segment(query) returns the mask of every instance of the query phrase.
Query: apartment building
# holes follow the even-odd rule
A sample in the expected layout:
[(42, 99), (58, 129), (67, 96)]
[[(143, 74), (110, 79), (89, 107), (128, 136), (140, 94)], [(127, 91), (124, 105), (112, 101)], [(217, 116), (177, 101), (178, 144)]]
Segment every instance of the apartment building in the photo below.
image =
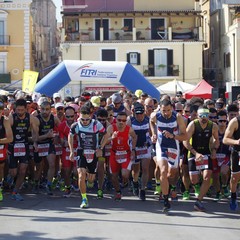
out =
[[(182, 1), (170, 0), (151, 0), (147, 1), (143, 0), (63, 0), (62, 12), (63, 20), (63, 25), (61, 45), (63, 60), (84, 60), (107, 61), (126, 61), (130, 63), (152, 83), (157, 86), (165, 82), (175, 79), (181, 80), (190, 83), (198, 83), (202, 78), (202, 51), (205, 43), (202, 29), (203, 21), (200, 8), (199, 1), (195, 0), (186, 0)], [(79, 91), (78, 87), (74, 87), (75, 91)]]
[(17, 80), (22, 79), (22, 74), (24, 69), (32, 69), (31, 50), (31, 27), (30, 6), (31, 0), (17, 0), (9, 1), (0, 0), (0, 86), (5, 85), (13, 80)]

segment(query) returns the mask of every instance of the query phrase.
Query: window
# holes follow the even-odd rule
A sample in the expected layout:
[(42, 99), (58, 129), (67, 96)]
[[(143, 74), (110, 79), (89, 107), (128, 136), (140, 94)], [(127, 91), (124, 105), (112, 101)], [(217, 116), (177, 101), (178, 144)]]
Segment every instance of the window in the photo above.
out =
[(102, 61), (114, 61), (116, 60), (116, 56), (115, 49), (103, 49), (102, 52)]
[(229, 53), (224, 53), (224, 68), (227, 68), (231, 66), (231, 62), (230, 60), (231, 58), (231, 54)]
[(140, 53), (135, 52), (131, 52), (127, 54), (127, 62), (133, 65), (140, 65)]
[(148, 50), (148, 70), (150, 75), (148, 76), (173, 76), (173, 50), (169, 49), (155, 49), (151, 50)]
[(124, 29), (123, 27), (124, 32), (132, 32), (133, 24), (133, 19), (124, 19)]
[(2, 73), (6, 73), (7, 71), (7, 53), (1, 52), (0, 55), (0, 71), (1, 75)]

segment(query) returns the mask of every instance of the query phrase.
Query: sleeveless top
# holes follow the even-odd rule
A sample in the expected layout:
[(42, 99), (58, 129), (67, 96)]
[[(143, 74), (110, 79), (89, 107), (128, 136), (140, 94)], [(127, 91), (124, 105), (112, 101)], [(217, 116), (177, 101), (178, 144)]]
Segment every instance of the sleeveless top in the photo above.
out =
[(115, 151), (130, 151), (129, 138), (129, 134), (130, 126), (126, 125), (126, 126), (123, 132), (121, 132), (119, 131), (118, 130), (116, 124), (113, 124), (113, 132), (118, 131), (118, 132), (117, 135), (117, 137), (112, 140), (112, 150)]
[(191, 139), (190, 138), (190, 142), (192, 146), (198, 153), (205, 154), (210, 154), (210, 149), (209, 142), (210, 144), (210, 139), (212, 136), (213, 121), (208, 121), (206, 128), (203, 129), (200, 124), (198, 119), (197, 118), (194, 122), (195, 130), (193, 135)]
[(173, 148), (178, 149), (179, 141), (174, 139), (168, 138), (165, 137), (162, 133), (163, 131), (167, 131), (171, 133), (172, 134), (178, 134), (178, 129), (177, 116), (175, 112), (172, 112), (172, 116), (171, 117), (167, 119), (164, 117), (163, 116), (161, 112), (159, 110), (156, 115), (158, 136), (158, 143), (159, 143), (161, 147), (168, 148)]
[(135, 132), (137, 136), (137, 140), (136, 147), (139, 147), (150, 146), (151, 142), (149, 134), (150, 125), (149, 124), (149, 117), (145, 116), (142, 122), (136, 121), (138, 120), (134, 117), (132, 117), (130, 118), (131, 122), (131, 125)]
[[(233, 134), (233, 138), (237, 140), (238, 139), (240, 138), (240, 116), (237, 117), (238, 124), (238, 128)], [(233, 150), (238, 151), (240, 151), (240, 145), (233, 145)]]
[[(54, 129), (55, 124), (54, 120), (54, 116), (51, 114), (49, 119), (50, 120), (46, 121), (42, 118), (40, 114), (36, 116), (38, 117), (36, 118), (38, 118), (40, 122), (39, 129), (39, 136), (41, 136), (49, 132), (49, 131)], [(53, 138), (48, 138), (46, 139), (45, 139), (39, 142), (40, 143), (51, 143), (53, 142)]]
[(12, 127), (13, 135), (13, 143), (23, 143), (27, 144), (28, 142), (28, 133), (30, 126), (30, 114), (28, 113), (25, 114), (25, 118), (24, 119), (20, 119), (16, 113), (13, 113), (13, 123)]

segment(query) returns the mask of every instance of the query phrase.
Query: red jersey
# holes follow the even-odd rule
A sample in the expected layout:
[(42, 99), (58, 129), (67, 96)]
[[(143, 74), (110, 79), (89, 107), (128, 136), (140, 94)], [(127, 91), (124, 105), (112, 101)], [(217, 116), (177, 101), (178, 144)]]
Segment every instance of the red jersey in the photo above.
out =
[(113, 124), (113, 132), (118, 131), (117, 136), (117, 137), (112, 140), (112, 150), (115, 151), (130, 151), (129, 140), (129, 134), (130, 126), (127, 125), (122, 133), (117, 128), (116, 124)]

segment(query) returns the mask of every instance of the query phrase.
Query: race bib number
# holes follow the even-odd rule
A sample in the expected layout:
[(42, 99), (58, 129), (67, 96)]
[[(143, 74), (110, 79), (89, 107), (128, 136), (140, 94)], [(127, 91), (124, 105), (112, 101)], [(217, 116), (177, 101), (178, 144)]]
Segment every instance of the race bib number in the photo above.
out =
[(57, 157), (58, 155), (62, 155), (62, 146), (60, 144), (56, 144), (55, 147)]
[(147, 147), (136, 147), (136, 157), (137, 159), (141, 159), (148, 158), (148, 151)]
[(27, 155), (26, 154), (26, 151), (25, 144), (23, 143), (15, 143), (14, 146), (14, 157), (18, 157)]
[(6, 153), (5, 146), (4, 145), (0, 145), (0, 160), (2, 160), (6, 158)]
[(39, 157), (43, 157), (48, 156), (49, 152), (49, 149), (50, 145), (48, 144), (38, 144), (38, 153)]
[(226, 154), (218, 153), (217, 152), (216, 156), (218, 164), (219, 167), (223, 165), (223, 164), (226, 160)]
[(127, 160), (128, 154), (127, 156), (127, 151), (116, 151), (115, 156), (116, 154), (116, 161), (120, 164), (126, 162)]
[(196, 161), (195, 159), (196, 168), (197, 170), (201, 170), (209, 168), (208, 167), (208, 156), (206, 155), (204, 155), (202, 160), (200, 161)]
[(95, 150), (85, 149), (84, 148), (83, 155), (85, 156), (87, 163), (91, 163), (92, 162), (94, 158)]
[[(66, 160), (69, 161), (70, 160), (69, 155), (70, 157), (70, 149), (68, 148), (66, 148)], [(77, 149), (74, 149), (74, 160), (76, 161), (80, 160), (79, 159), (77, 155)]]
[(168, 148), (167, 155), (169, 161), (173, 162), (178, 161), (178, 150), (173, 148)]

